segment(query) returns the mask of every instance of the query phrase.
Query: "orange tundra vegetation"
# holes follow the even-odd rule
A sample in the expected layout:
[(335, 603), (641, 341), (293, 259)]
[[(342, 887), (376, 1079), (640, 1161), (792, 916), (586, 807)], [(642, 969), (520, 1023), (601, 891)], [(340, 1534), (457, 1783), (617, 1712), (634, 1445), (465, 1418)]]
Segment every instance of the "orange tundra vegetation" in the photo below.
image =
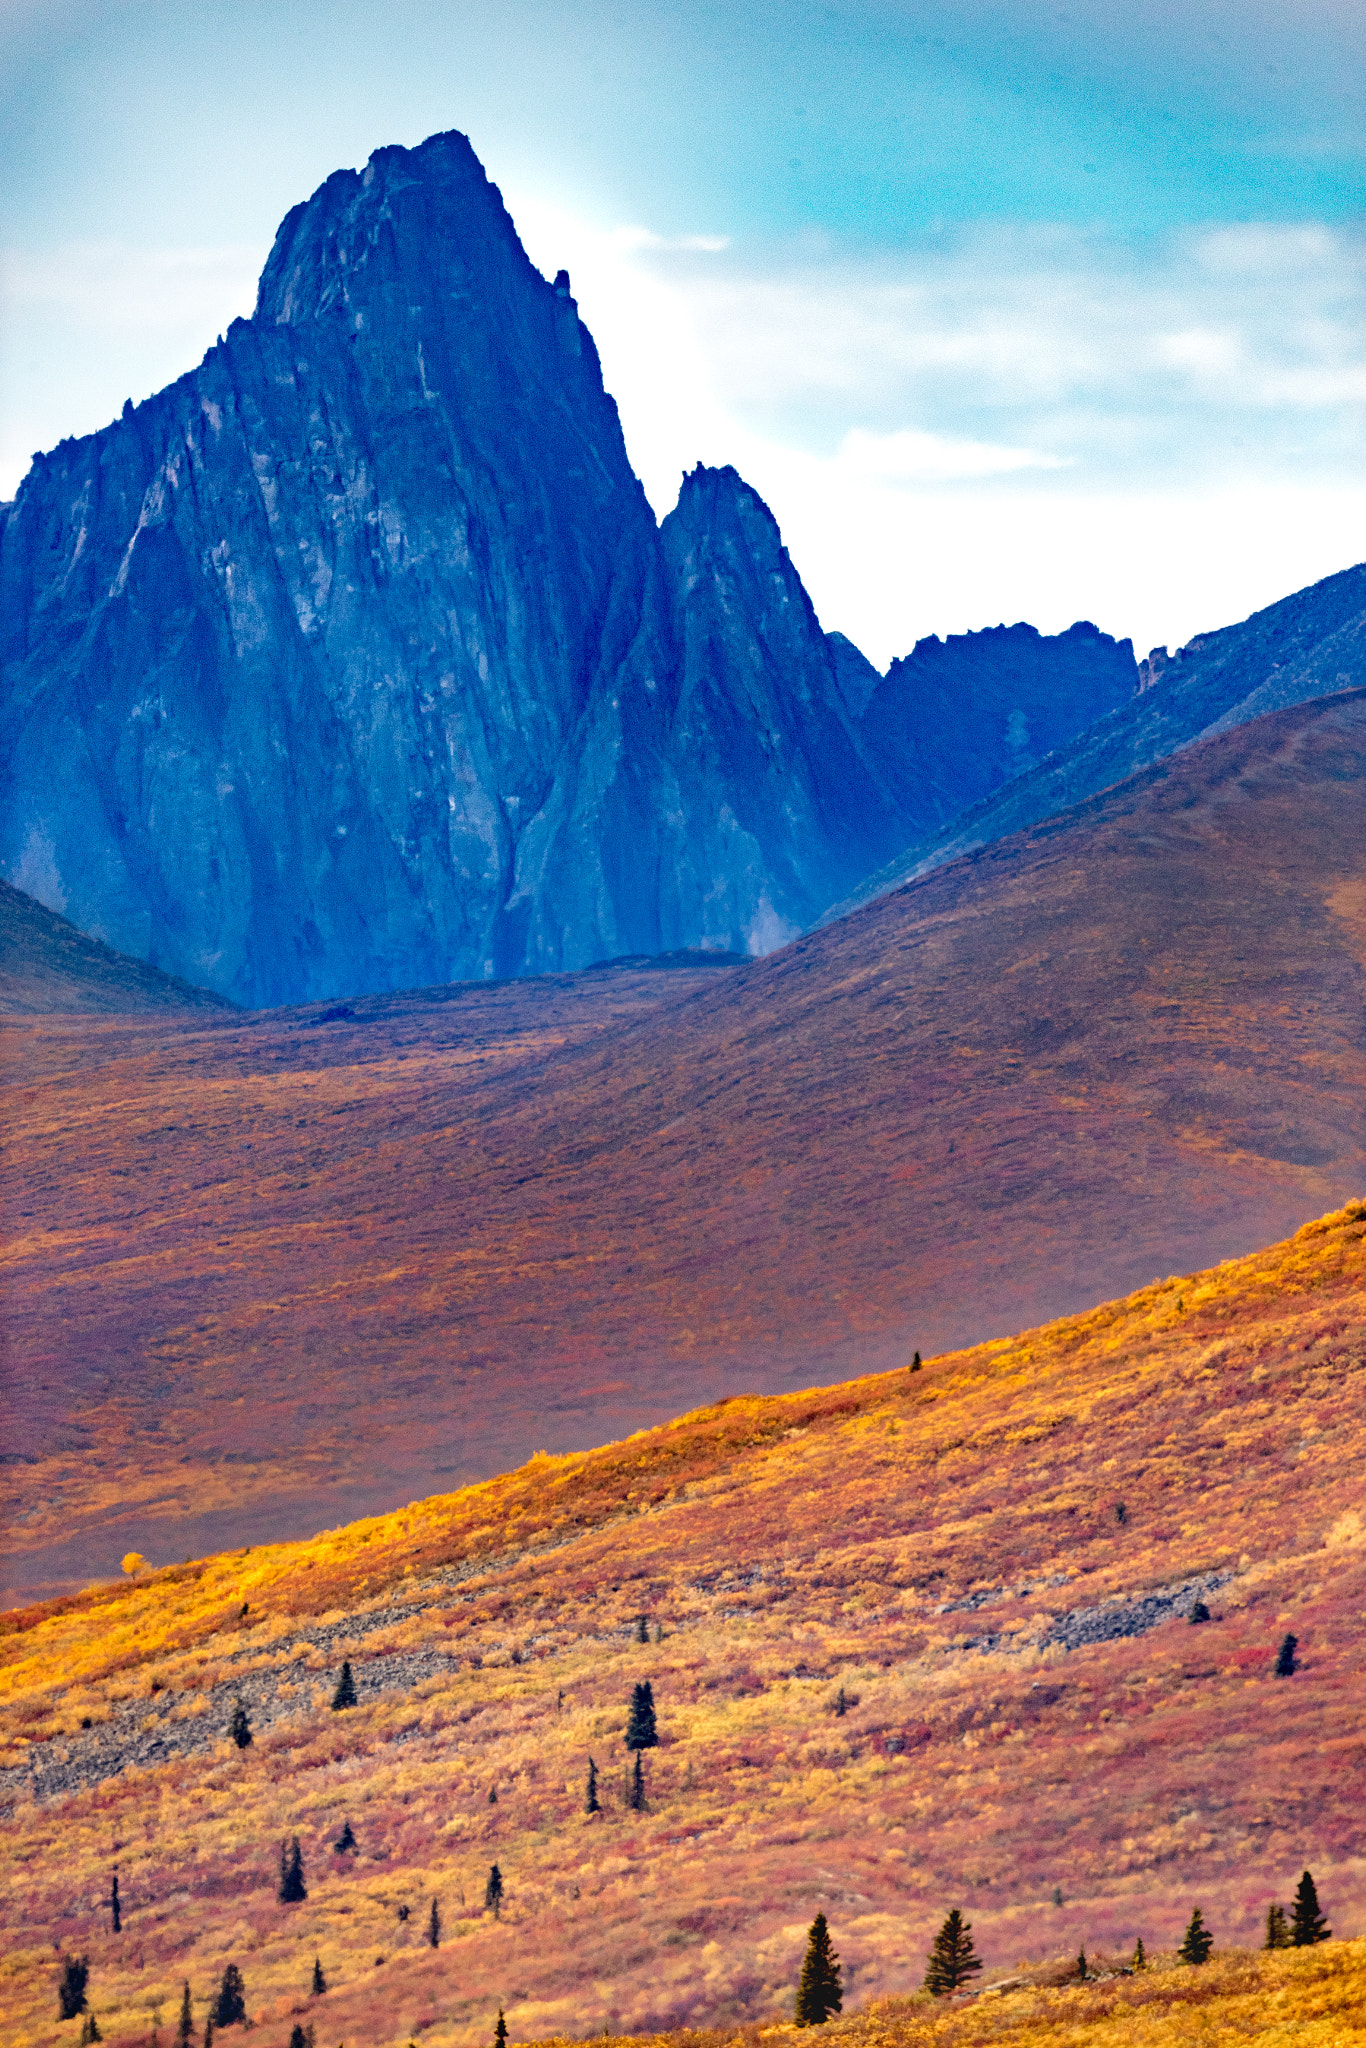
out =
[[(700, 2027), (729, 2031), (787, 2020), (808, 1922), (824, 1910), (845, 1968), (845, 2032), (876, 2042), (1345, 2040), (1361, 2003), (1366, 1905), (1362, 1617), (1366, 1584), (1366, 1205), (1352, 1204), (1275, 1247), (1021, 1335), (822, 1391), (724, 1403), (595, 1452), (537, 1459), (510, 1475), (295, 1543), (221, 1555), (1, 1616), (6, 1876), (0, 2008), (7, 2045), (77, 2041), (82, 2022), (55, 2020), (58, 1956), (89, 1956), (91, 2008), (110, 2047), (168, 2038), (188, 1979), (198, 2026), (226, 1962), (240, 1966), (260, 2048), (285, 2048), (293, 2025), (314, 2025), (319, 2048), (487, 2042), (501, 2005), (514, 2041)], [(949, 1905), (964, 1907), (987, 1965), (980, 1999), (949, 2011), (913, 1997), (933, 1931)], [(1308, 1864), (1337, 1939), (1320, 1950), (1240, 1959)], [(1139, 1935), (1164, 1968), (1097, 1986), (1044, 1990), (1050, 1958), (1122, 1955)], [(644, 1752), (645, 1809), (629, 1808), (624, 1732), (633, 1686), (650, 1681), (660, 1745)], [(1197, 1904), (1217, 1941), (1206, 1972), (1179, 1970), (1168, 1957)], [(277, 1900), (280, 1845), (299, 1837), (308, 1897)], [(507, 1887), (500, 1917), (482, 1910), (492, 1864)], [(359, 1703), (330, 1708), (346, 1660)], [(116, 1865), (124, 1917), (116, 1937), (106, 1903)], [(1273, 1675), (1279, 1646), (1297, 1637), (1294, 1675)], [(228, 1736), (239, 1701), (253, 1738), (241, 1749)], [(584, 1812), (590, 1755), (603, 1811)], [(990, 1992), (1024, 1967), (1028, 1987)]]

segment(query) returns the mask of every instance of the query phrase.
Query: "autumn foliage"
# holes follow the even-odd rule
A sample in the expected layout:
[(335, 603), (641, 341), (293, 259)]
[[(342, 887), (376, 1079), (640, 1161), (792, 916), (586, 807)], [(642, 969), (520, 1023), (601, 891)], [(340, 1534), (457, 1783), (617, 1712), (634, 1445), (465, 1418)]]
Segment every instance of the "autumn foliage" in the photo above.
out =
[[(260, 2048), (284, 2048), (296, 2023), (355, 2048), (486, 2048), (501, 2007), (515, 2041), (695, 2027), (735, 2037), (791, 2015), (808, 1927), (823, 1912), (843, 1969), (844, 2029), (885, 2048), (983, 2040), (984, 2013), (1015, 2015), (1021, 2043), (1083, 2042), (1116, 2009), (1110, 2041), (1184, 2041), (1212, 1998), (1246, 2018), (1273, 1992), (1297, 2027), (1326, 2026), (1362, 1973), (1366, 1535), (1359, 1473), (1366, 1468), (1366, 1208), (1353, 1204), (1276, 1247), (998, 1343), (815, 1392), (721, 1403), (597, 1452), (538, 1458), (508, 1476), (317, 1535), (149, 1572), (0, 1618), (6, 1866), (0, 2032), (16, 2048), (59, 2042), (52, 1957), (88, 1958), (88, 2003), (110, 2048), (142, 2048), (160, 2011), (166, 2039), (187, 1980), (199, 2014), (233, 1968)], [(933, 1937), (953, 1905), (972, 1923), (981, 1993), (918, 1993)], [(1290, 1902), (1306, 1866), (1334, 1940), (1257, 1955), (1271, 1901)], [(646, 1684), (656, 1717), (646, 1806), (632, 1809), (627, 1721)], [(1216, 1943), (1210, 1962), (1183, 1970), (1172, 1955), (1197, 1905)], [(280, 1843), (299, 1840), (307, 1897), (280, 1902)], [(356, 1676), (357, 1706), (330, 1711), (344, 1663)], [(1294, 1678), (1274, 1678), (1278, 1644), (1295, 1632)], [(252, 1744), (231, 1737), (237, 1700), (250, 1701)], [(110, 1931), (109, 1878), (117, 1863), (124, 1926)], [(1141, 1936), (1153, 1969), (1115, 1976)], [(638, 1640), (642, 1611), (663, 1622), (662, 1640)], [(591, 1756), (599, 1810), (584, 1811)]]

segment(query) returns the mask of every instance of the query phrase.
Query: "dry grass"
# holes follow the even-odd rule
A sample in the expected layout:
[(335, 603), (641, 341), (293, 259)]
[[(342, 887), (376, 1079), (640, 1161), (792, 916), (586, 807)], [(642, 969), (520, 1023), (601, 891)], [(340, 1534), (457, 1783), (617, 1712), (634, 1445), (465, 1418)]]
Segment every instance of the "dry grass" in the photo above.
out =
[[(1278, 1957), (1152, 1981), (1159, 2004), (1107, 2036), (1092, 1992), (1040, 1993), (958, 2014), (876, 2005), (917, 1985), (930, 1934), (948, 1904), (964, 1904), (994, 1972), (1059, 1954), (1170, 1947), (1198, 1902), (1223, 1949), (1256, 1943), (1265, 1909), (1311, 1864), (1337, 1935), (1366, 1933), (1362, 1614), (1366, 1593), (1366, 1209), (1354, 1204), (1269, 1250), (1004, 1342), (822, 1392), (727, 1403), (598, 1452), (539, 1459), (509, 1476), (292, 1544), (237, 1551), (5, 1618), (0, 1683), (7, 1761), (49, 1766), (110, 1728), (171, 1708), (204, 1731), (201, 1750), (49, 1799), (20, 1795), (6, 1838), (4, 2041), (28, 2048), (71, 2037), (52, 2020), (56, 1951), (87, 1951), (105, 2039), (141, 2042), (160, 2010), (165, 2038), (186, 1977), (201, 2003), (228, 1958), (242, 1965), (264, 2048), (283, 2048), (295, 2015), (317, 2021), (319, 2048), (483, 2043), (500, 2003), (519, 2038), (773, 2024), (787, 2013), (805, 1925), (823, 1907), (849, 1970), (855, 2023), (910, 2041), (994, 2038), (914, 2029), (1049, 2026), (1021, 2041), (1244, 2039), (1239, 1971), (1283, 1970), (1295, 1998), (1329, 1960)], [(1215, 1618), (1067, 1651), (1051, 1634), (1058, 1616), (1205, 1573), (1228, 1574), (1209, 1595)], [(648, 1675), (661, 1708), (645, 1813), (625, 1807), (621, 1739), (631, 1684)], [(226, 1742), (227, 1701), (248, 1672), (275, 1692), (277, 1717), (245, 1753)], [(297, 1832), (305, 1850), (310, 1898), (287, 1908), (273, 1896), (279, 1840)], [(1233, 2031), (1197, 2033), (1190, 1985), (1225, 1987)], [(357, 1710), (334, 1715), (326, 1702), (346, 1653), (363, 1688)], [(129, 1914), (117, 1940), (100, 1905), (116, 1861)], [(1301, 1669), (1289, 1683), (1270, 1675), (1285, 1630), (1301, 1637)], [(479, 1910), (493, 1860), (509, 1884), (501, 1922)], [(603, 1767), (604, 1814), (582, 1813), (588, 1755)], [(447, 1923), (435, 1952), (421, 1933), (433, 1895)], [(349, 1816), (360, 1843), (354, 1858), (328, 1849)], [(315, 1953), (332, 1987), (320, 2002), (306, 1996)], [(643, 1612), (664, 1640), (633, 1640)]]

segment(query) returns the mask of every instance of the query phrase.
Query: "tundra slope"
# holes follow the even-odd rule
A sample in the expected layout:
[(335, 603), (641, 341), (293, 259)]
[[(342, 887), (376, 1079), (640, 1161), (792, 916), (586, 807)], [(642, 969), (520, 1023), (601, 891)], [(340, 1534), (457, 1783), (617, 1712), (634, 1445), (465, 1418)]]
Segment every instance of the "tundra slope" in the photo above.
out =
[(1278, 712), (1184, 752), (1061, 818), (948, 866), (762, 961), (653, 974), (633, 967), (486, 989), (466, 986), (311, 1010), (208, 1019), (36, 1020), (11, 1026), (9, 1335), (16, 1369), (6, 1503), (15, 1590), (105, 1574), (130, 1547), (159, 1558), (293, 1533), (513, 1465), (533, 1451), (582, 1448), (727, 1393), (787, 1389), (983, 1338), (1265, 1242), (1366, 1183), (1366, 692)]
[[(726, 1402), (595, 1452), (539, 1459), (505, 1477), (313, 1538), (173, 1567), (3, 1619), (0, 1683), (9, 1792), (1, 1997), (6, 2041), (50, 2048), (54, 1946), (90, 1956), (96, 2014), (109, 2048), (133, 2048), (189, 1980), (197, 2010), (229, 1959), (241, 1964), (263, 2048), (282, 2048), (296, 2019), (331, 2040), (476, 2046), (501, 2004), (517, 2039), (786, 2018), (805, 1926), (818, 1908), (830, 1917), (856, 2010), (917, 1985), (930, 1935), (949, 1903), (965, 1906), (992, 1976), (1045, 1956), (1168, 1950), (1198, 1903), (1222, 1948), (1257, 1942), (1267, 1907), (1312, 1866), (1339, 1939), (1366, 1933), (1360, 1685), (1366, 1672), (1366, 1529), (1359, 1476), (1366, 1447), (1366, 1204), (1354, 1203), (1254, 1256), (1162, 1281), (1082, 1315), (905, 1370), (801, 1394)], [(622, 1739), (633, 1684), (649, 1679), (660, 1715), (643, 1813), (627, 1806)], [(310, 1896), (296, 1908), (275, 1899), (280, 1834), (301, 1839)], [(508, 1888), (501, 1922), (479, 1914), (484, 1878), (496, 1860)], [(226, 1739), (229, 1700), (242, 1694), (256, 1723), (246, 1751)], [(343, 1656), (357, 1676), (358, 1707), (328, 1711)], [(116, 1859), (126, 1921), (115, 1939), (104, 1903)], [(597, 1760), (602, 1814), (583, 1812), (588, 1757)], [(1294, 1677), (1272, 1675), (1285, 1633), (1299, 1638)], [(446, 1926), (440, 1949), (422, 1939), (433, 1896)], [(1109, 1630), (1068, 1631), (1079, 1614), (1110, 1618)], [(308, 2000), (315, 1954), (330, 1989)], [(356, 1852), (332, 1851), (349, 1819)]]

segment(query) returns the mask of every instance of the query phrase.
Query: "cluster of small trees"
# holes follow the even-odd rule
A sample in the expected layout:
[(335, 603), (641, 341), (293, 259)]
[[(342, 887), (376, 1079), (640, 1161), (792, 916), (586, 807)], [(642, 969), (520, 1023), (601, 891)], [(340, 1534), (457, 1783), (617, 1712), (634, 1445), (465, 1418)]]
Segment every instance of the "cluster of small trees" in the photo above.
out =
[(1331, 1931), (1321, 1910), (1314, 1881), (1310, 1872), (1306, 1868), (1299, 1882), (1289, 1916), (1281, 1906), (1274, 1904), (1268, 1909), (1264, 1946), (1266, 1950), (1311, 1946), (1331, 1939)]
[[(794, 2018), (798, 2026), (820, 2025), (842, 2010), (841, 1968), (824, 1913), (818, 1913), (810, 1928), (795, 1999)], [(933, 1996), (944, 1996), (963, 1988), (984, 1967), (975, 1950), (970, 1924), (957, 1907), (950, 1911), (936, 1934), (929, 1954), (923, 1985)], [(1303, 1871), (1289, 1915), (1277, 1904), (1268, 1909), (1265, 1949), (1312, 1946), (1332, 1938), (1310, 1871)], [(1182, 1964), (1203, 1966), (1214, 1949), (1213, 1937), (1197, 1907), (1193, 1912), (1177, 1954)], [(1147, 1967), (1146, 1950), (1140, 1937), (1130, 1967), (1141, 1972)], [(1077, 1957), (1076, 1976), (1085, 1982), (1091, 1973), (1084, 1948)]]

